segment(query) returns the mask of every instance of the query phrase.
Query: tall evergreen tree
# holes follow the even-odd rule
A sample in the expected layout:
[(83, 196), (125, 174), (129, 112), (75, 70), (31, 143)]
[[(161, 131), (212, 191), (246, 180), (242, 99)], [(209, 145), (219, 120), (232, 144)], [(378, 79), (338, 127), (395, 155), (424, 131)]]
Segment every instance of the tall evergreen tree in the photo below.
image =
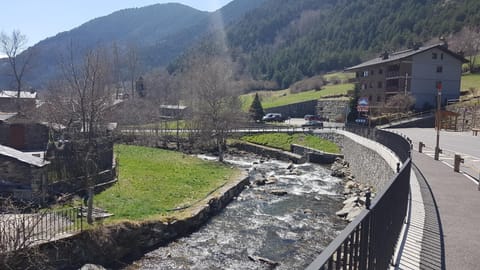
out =
[(260, 121), (264, 115), (264, 112), (258, 93), (256, 93), (253, 101), (250, 107), (249, 112), (250, 118), (254, 120), (255, 121)]

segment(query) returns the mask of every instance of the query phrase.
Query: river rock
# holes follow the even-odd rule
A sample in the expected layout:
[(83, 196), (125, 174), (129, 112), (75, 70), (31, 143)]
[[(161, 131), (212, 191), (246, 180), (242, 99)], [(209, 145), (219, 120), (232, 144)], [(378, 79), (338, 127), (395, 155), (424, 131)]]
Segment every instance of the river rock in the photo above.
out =
[(364, 209), (361, 207), (354, 207), (348, 214), (345, 219), (350, 222), (354, 220), (361, 212)]
[(88, 264), (86, 264), (79, 269), (80, 270), (105, 270), (107, 269), (100, 265)]
[(268, 185), (277, 183), (278, 180), (277, 179), (274, 175), (271, 175), (267, 177), (265, 184)]
[(273, 261), (269, 259), (263, 257), (252, 255), (248, 255), (248, 257), (251, 261), (264, 263), (269, 265), (269, 266), (274, 268), (281, 264), (278, 262)]
[(294, 165), (293, 162), (290, 162), (287, 167), (287, 170), (291, 170), (294, 169)]
[(283, 190), (279, 190), (281, 189), (277, 190), (273, 190), (269, 191), (269, 193), (277, 196), (283, 196), (288, 194), (287, 191)]

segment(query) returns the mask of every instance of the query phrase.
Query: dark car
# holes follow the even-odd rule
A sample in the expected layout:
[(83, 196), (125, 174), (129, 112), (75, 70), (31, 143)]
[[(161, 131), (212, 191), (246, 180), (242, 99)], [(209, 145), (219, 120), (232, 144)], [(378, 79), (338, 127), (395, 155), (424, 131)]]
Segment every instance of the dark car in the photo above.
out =
[(319, 121), (311, 120), (312, 121), (308, 121), (304, 124), (302, 124), (302, 127), (307, 127), (318, 128), (322, 128), (323, 126), (323, 122)]
[(282, 122), (286, 120), (282, 115), (281, 113), (267, 113), (262, 119), (263, 121), (268, 122), (272, 122), (276, 121), (278, 122)]

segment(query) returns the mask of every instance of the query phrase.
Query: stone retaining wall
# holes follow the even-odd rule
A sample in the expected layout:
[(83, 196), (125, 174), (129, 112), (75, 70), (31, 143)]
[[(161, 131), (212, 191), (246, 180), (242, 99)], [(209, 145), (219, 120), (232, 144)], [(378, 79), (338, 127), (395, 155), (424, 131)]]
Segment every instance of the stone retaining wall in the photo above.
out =
[(302, 156), (306, 158), (304, 159), (308, 162), (319, 164), (330, 164), (334, 162), (336, 158), (341, 157), (339, 158), (343, 158), (343, 155), (339, 154), (329, 153), (306, 147), (294, 144), (292, 144), (291, 147), (291, 152)]
[(338, 130), (332, 132), (323, 132), (314, 134), (320, 137), (334, 142), (341, 147), (344, 158), (349, 164), (352, 173), (357, 181), (363, 184), (372, 186), (379, 190), (383, 188), (388, 181), (390, 181), (396, 172), (396, 165), (399, 160), (393, 153), (393, 152), (378, 143), (366, 139), (352, 133)]
[[(116, 268), (120, 267), (122, 262), (130, 262), (141, 257), (145, 253), (170, 242), (180, 237), (185, 236), (198, 229), (214, 215), (222, 209), (249, 184), (249, 178), (243, 171), (238, 180), (224, 186), (188, 210), (188, 216), (180, 220), (170, 220), (166, 222), (155, 220), (136, 223), (132, 222), (124, 222), (119, 224), (103, 226), (82, 232), (73, 236), (41, 245), (40, 250), (49, 257), (48, 265), (55, 269), (78, 269), (83, 265), (89, 263)], [(6, 259), (0, 255), (0, 262), (4, 263), (15, 269), (25, 269), (29, 260), (24, 257)]]
[(305, 158), (301, 155), (296, 154), (281, 150), (264, 146), (259, 145), (246, 142), (234, 142), (231, 146), (240, 150), (249, 152), (279, 160), (296, 163), (296, 164), (305, 163)]

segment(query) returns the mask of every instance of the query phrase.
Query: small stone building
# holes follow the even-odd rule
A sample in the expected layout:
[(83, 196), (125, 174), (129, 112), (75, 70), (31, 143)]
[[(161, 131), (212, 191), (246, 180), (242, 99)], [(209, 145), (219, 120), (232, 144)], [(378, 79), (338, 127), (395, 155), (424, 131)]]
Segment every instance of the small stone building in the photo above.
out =
[(35, 156), (31, 154), (23, 152), (17, 150), (6, 146), (0, 145), (0, 193), (1, 197), (11, 197), (15, 199), (38, 202), (44, 202), (46, 197), (47, 185), (47, 166), (49, 162), (40, 157)]

